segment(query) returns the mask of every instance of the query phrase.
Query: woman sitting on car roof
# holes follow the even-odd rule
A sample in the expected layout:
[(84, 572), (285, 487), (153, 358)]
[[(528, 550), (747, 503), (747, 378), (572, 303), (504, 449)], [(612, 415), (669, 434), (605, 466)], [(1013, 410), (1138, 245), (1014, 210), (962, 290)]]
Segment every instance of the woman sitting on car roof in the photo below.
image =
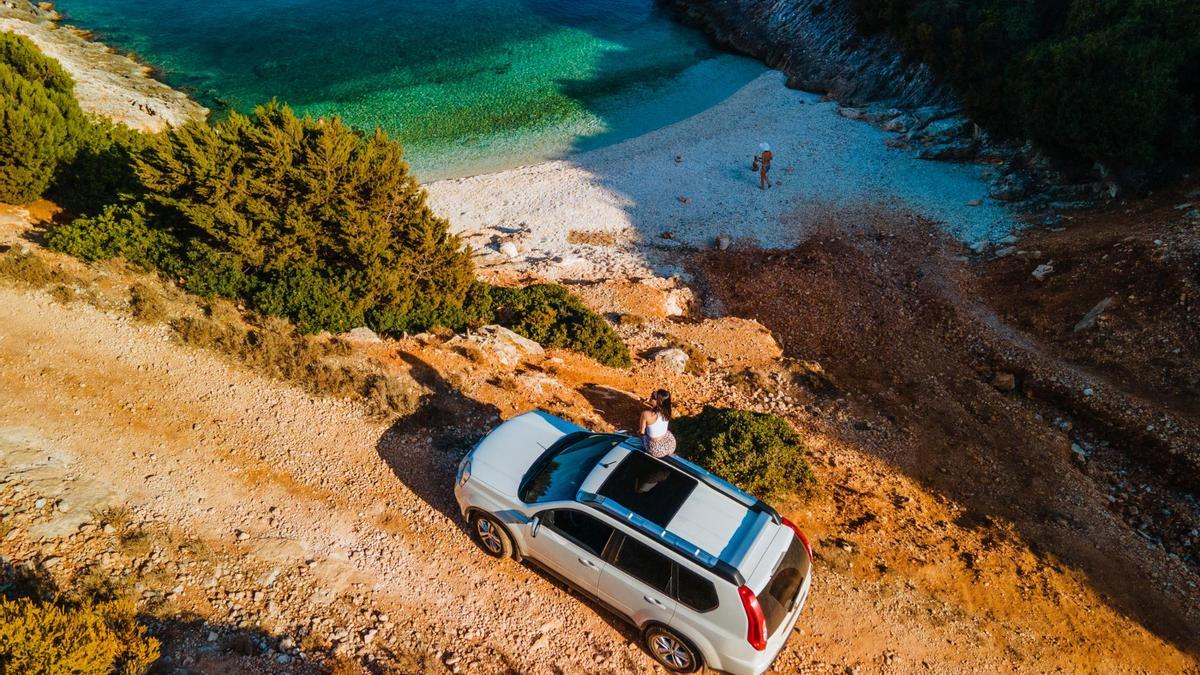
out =
[(643, 449), (651, 455), (657, 458), (665, 457), (674, 453), (676, 449), (676, 439), (668, 428), (669, 421), (671, 417), (671, 395), (666, 389), (656, 389), (649, 397), (649, 409), (643, 411), (640, 418), (640, 427), (639, 432), (641, 436)]

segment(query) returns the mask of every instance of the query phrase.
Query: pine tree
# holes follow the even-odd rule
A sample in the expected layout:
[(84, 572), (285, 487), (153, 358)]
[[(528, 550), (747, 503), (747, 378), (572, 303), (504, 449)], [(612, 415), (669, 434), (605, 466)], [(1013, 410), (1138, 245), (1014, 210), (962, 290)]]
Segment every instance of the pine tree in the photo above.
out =
[(87, 121), (74, 96), (74, 86), (71, 79), (56, 62), (43, 55), (31, 41), (22, 36), (5, 32), (0, 34), (0, 201), (20, 204), (35, 200), (48, 188), (60, 163), (74, 156), (87, 131)]
[(341, 330), (368, 319), (385, 330), (404, 324), (404, 318), (418, 307), (425, 311), (459, 307), (474, 277), (470, 258), (445, 221), (427, 207), (424, 191), (408, 171), (401, 147), (380, 131), (366, 137), (336, 119), (299, 118), (287, 107), (273, 103), (257, 108), (252, 116), (235, 114), (216, 124), (190, 123), (152, 142), (137, 164), (137, 172), (149, 198), (169, 221), (182, 223), (192, 246), (204, 247), (206, 261), (223, 255), (240, 261), (239, 270), (257, 280), (252, 300), (265, 312), (292, 317), (307, 329)]

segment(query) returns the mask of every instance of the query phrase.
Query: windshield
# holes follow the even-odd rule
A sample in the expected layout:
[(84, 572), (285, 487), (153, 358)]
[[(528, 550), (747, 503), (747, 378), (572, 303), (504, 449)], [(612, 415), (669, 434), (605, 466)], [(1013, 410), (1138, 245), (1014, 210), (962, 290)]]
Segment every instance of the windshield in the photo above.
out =
[(566, 444), (559, 448), (552, 446), (547, 454), (538, 460), (524, 478), (518, 495), (521, 500), (527, 503), (574, 499), (582, 483), (599, 461), (624, 439), (619, 436), (604, 434), (594, 434)]

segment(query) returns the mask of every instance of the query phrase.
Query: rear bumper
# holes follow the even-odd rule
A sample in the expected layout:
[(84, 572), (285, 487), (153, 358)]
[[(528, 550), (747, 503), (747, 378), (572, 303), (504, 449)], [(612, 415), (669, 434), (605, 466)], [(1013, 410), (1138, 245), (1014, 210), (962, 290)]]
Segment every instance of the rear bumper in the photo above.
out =
[(760, 652), (750, 649), (748, 645), (743, 653), (721, 655), (720, 664), (708, 664), (715, 668), (734, 675), (759, 675), (768, 670), (785, 646), (793, 631), (809, 595), (812, 577), (810, 568), (801, 588), (797, 605), (776, 632), (768, 641), (766, 649)]

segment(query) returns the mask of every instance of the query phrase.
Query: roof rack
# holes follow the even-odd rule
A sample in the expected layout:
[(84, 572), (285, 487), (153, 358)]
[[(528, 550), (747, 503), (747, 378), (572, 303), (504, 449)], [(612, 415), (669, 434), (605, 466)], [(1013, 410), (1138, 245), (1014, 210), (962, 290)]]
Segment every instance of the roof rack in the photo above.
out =
[(634, 512), (613, 500), (600, 495), (580, 490), (577, 496), (577, 501), (591, 506), (629, 524), (644, 534), (659, 541), (676, 552), (703, 566), (722, 578), (739, 586), (746, 584), (744, 578), (738, 570), (727, 562), (693, 544)]

